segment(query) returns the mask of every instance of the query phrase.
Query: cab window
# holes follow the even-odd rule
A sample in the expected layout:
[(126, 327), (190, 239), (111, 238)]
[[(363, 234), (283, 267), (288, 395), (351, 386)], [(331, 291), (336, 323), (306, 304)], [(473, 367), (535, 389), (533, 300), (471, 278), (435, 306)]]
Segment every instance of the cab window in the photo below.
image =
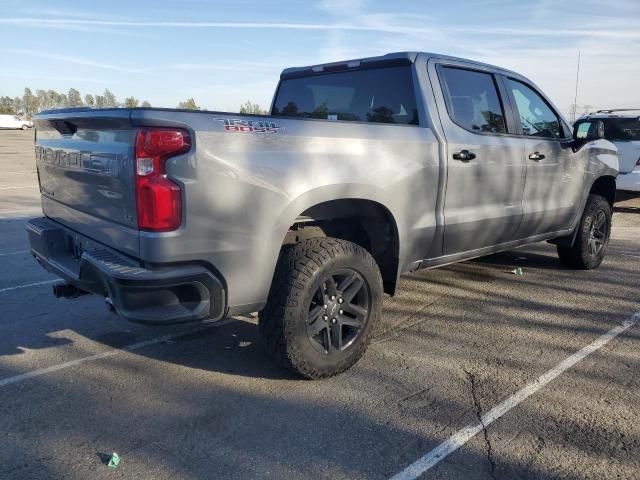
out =
[(274, 103), (272, 115), (277, 116), (392, 124), (419, 125), (418, 115), (411, 66), (399, 66), (317, 74), (281, 80)]
[(440, 68), (441, 76), (441, 81), (449, 114), (453, 121), (460, 126), (468, 130), (479, 133), (506, 133), (505, 116), (493, 75), (488, 73), (460, 68), (450, 67), (444, 67)]
[(509, 78), (507, 80), (515, 101), (520, 120), (522, 126), (523, 134), (527, 136), (549, 138), (556, 138), (560, 139), (565, 137), (558, 115), (553, 111), (542, 97), (530, 87), (523, 83)]

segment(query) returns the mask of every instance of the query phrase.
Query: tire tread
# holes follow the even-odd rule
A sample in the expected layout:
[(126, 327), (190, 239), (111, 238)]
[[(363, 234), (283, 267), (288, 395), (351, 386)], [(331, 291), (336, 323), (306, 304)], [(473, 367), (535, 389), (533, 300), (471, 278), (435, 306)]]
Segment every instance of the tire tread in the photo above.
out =
[[(572, 269), (589, 270), (598, 267), (602, 261), (604, 257), (611, 229), (611, 208), (608, 202), (604, 197), (594, 194), (590, 194), (587, 201), (585, 208), (578, 225), (578, 231), (573, 246), (557, 246), (557, 253), (562, 264)], [(585, 239), (590, 222), (587, 226), (587, 219), (590, 215), (593, 219), (593, 213), (599, 209), (603, 209), (607, 216), (607, 221), (609, 224), (609, 230), (602, 254), (599, 258), (594, 258), (587, 253), (586, 238)]]
[(276, 268), (267, 304), (259, 316), (259, 327), (267, 352), (281, 365), (296, 372), (305, 377), (315, 379), (323, 378), (339, 374), (351, 367), (362, 355), (367, 347), (380, 314), (380, 302), (372, 303), (372, 313), (369, 319), (370, 325), (363, 333), (364, 337), (352, 348), (358, 349), (330, 368), (323, 368), (310, 362), (296, 346), (295, 342), (287, 341), (292, 337), (295, 325), (300, 321), (300, 308), (305, 308), (301, 304), (315, 272), (321, 268), (326, 262), (338, 256), (359, 256), (377, 273), (377, 285), (371, 285), (372, 289), (382, 293), (382, 279), (376, 262), (366, 250), (356, 244), (340, 239), (328, 237), (306, 239), (294, 245), (283, 246)]

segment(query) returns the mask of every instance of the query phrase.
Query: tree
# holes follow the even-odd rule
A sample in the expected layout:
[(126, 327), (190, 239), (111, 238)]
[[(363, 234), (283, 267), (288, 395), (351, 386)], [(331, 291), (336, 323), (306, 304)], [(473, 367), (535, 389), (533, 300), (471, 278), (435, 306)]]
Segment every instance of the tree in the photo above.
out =
[(62, 108), (64, 105), (62, 95), (57, 92), (54, 90), (48, 90), (46, 94), (47, 95), (47, 99), (49, 103), (49, 107), (47, 108)]
[(38, 99), (39, 105), (39, 111), (49, 110), (51, 109), (64, 107), (63, 99), (59, 93), (53, 90), (37, 90), (36, 93)]
[(39, 110), (38, 99), (32, 92), (30, 88), (26, 87), (24, 90), (22, 101), (25, 116), (30, 120)]
[(0, 114), (8, 114), (15, 115), (18, 113), (15, 109), (14, 99), (8, 96), (0, 97)]
[(24, 113), (22, 99), (19, 97), (15, 97), (13, 101), (14, 108), (16, 116)]
[(37, 89), (39, 90), (36, 90), (36, 95), (38, 99), (39, 105), (39, 110), (41, 111), (50, 109), (51, 107), (49, 104), (48, 98), (47, 91), (41, 89)]
[(89, 107), (93, 108), (95, 105), (95, 100), (92, 94), (86, 94), (84, 97), (84, 103)]
[(95, 104), (96, 108), (103, 108), (106, 106), (105, 101), (105, 97), (101, 95), (96, 95), (95, 98)]
[(79, 107), (83, 106), (82, 98), (80, 92), (74, 88), (70, 88), (68, 92), (67, 99), (68, 97), (68, 106), (73, 107)]
[(257, 104), (252, 103), (251, 101), (247, 101), (245, 104), (241, 105), (239, 112), (239, 113), (244, 114), (265, 114), (268, 113), (264, 110)]
[(119, 106), (117, 100), (115, 96), (109, 89), (105, 89), (103, 96), (104, 98), (104, 107), (108, 108), (111, 107), (117, 107)]
[(141, 106), (145, 108), (150, 108), (153, 106), (146, 100), (144, 101), (143, 101)]
[(127, 108), (135, 108), (138, 106), (139, 102), (135, 97), (127, 97), (124, 102), (124, 106)]
[(181, 109), (192, 110), (200, 110), (200, 107), (196, 105), (194, 98), (190, 98), (185, 101), (179, 103), (177, 108)]

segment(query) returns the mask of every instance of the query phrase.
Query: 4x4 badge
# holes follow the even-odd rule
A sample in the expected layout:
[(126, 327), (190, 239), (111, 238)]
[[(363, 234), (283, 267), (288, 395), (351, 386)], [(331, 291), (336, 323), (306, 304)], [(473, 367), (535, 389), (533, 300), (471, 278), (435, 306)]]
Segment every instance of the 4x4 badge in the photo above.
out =
[(275, 122), (267, 120), (251, 120), (233, 119), (215, 118), (212, 120), (223, 122), (225, 131), (239, 133), (266, 133), (277, 134), (281, 127)]

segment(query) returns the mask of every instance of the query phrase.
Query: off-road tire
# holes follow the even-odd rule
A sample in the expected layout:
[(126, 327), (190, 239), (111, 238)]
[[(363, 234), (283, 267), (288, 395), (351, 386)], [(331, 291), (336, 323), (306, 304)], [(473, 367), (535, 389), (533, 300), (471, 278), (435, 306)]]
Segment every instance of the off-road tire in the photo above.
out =
[[(259, 327), (267, 352), (281, 365), (309, 379), (318, 379), (333, 376), (343, 372), (356, 363), (365, 352), (381, 314), (383, 287), (381, 275), (377, 263), (365, 249), (353, 243), (339, 239), (327, 237), (306, 239), (294, 245), (284, 246), (278, 261), (267, 304), (259, 316)], [(368, 317), (352, 344), (337, 352), (321, 353), (314, 348), (307, 332), (309, 310), (317, 292), (326, 276), (337, 270), (346, 268), (357, 272), (368, 285), (369, 311)]]
[[(600, 195), (590, 194), (578, 227), (578, 231), (573, 245), (569, 247), (558, 245), (557, 250), (561, 263), (570, 268), (576, 269), (589, 270), (598, 267), (602, 262), (605, 256), (611, 231), (612, 214), (610, 205), (606, 199)], [(595, 254), (589, 251), (589, 244), (594, 223), (600, 213), (604, 214), (606, 231), (604, 235), (604, 242), (601, 249)]]

